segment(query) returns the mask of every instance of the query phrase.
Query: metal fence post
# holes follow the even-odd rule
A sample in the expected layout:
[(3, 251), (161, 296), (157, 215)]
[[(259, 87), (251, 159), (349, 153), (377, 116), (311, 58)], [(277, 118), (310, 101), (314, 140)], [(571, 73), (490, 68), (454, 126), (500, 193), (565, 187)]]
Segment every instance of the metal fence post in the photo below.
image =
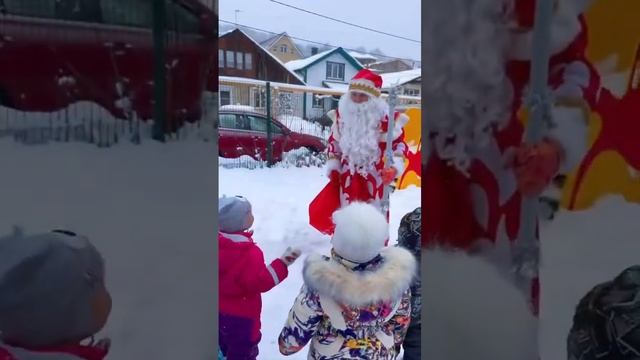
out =
[(267, 128), (267, 142), (266, 146), (267, 156), (267, 164), (269, 167), (273, 166), (273, 154), (272, 133), (272, 126), (271, 119), (272, 113), (271, 109), (272, 105), (271, 98), (271, 89), (270, 82), (266, 82), (266, 106)]
[(153, 0), (153, 31), (154, 53), (154, 124), (152, 136), (154, 140), (165, 142), (166, 117), (166, 47), (165, 41), (166, 19), (166, 6), (164, 0)]

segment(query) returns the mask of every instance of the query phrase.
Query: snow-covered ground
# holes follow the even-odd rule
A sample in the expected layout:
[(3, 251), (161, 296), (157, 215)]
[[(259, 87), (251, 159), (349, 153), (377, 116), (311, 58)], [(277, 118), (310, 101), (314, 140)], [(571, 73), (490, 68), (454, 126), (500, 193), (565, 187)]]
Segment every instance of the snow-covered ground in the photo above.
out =
[[(329, 238), (319, 234), (308, 225), (308, 205), (318, 192), (328, 183), (322, 168), (279, 168), (250, 170), (246, 169), (227, 169), (221, 168), (219, 174), (219, 195), (244, 195), (252, 202), (255, 217), (254, 238), (263, 251), (267, 262), (280, 256), (287, 246), (298, 246), (303, 252), (303, 256), (290, 269), (290, 276), (280, 285), (263, 295), (262, 331), (263, 337), (260, 346), (260, 359), (270, 360), (284, 358), (278, 351), (277, 338), (286, 319), (289, 310), (302, 285), (302, 266), (304, 257), (312, 252), (328, 254), (330, 249)], [(395, 192), (391, 199), (391, 242), (396, 243), (397, 231), (401, 217), (420, 205), (420, 189), (415, 187)], [(290, 359), (306, 359), (307, 348), (297, 354), (286, 358)]]
[(610, 197), (602, 200), (589, 210), (581, 212), (562, 212), (553, 222), (542, 226), (541, 309), (538, 332), (539, 346), (535, 349), (535, 327), (530, 326), (534, 320), (526, 314), (526, 301), (494, 268), (478, 258), (430, 253), (423, 258), (427, 274), (423, 275), (424, 327), (430, 329), (423, 355), (452, 360), (538, 360), (537, 351), (541, 360), (567, 360), (566, 340), (577, 303), (596, 284), (610, 280), (628, 266), (640, 263), (640, 221), (640, 205), (628, 203), (618, 197)]
[[(2, 172), (0, 191), (0, 232), (8, 233), (13, 225), (22, 225), (28, 233), (64, 227), (89, 235), (107, 259), (107, 281), (114, 298), (114, 310), (103, 335), (113, 339), (111, 359), (211, 359), (214, 353), (213, 320), (217, 315), (210, 304), (216, 293), (213, 283), (215, 238), (213, 217), (217, 194), (213, 184), (218, 170), (220, 195), (242, 194), (252, 201), (256, 218), (255, 239), (264, 251), (267, 261), (279, 256), (289, 244), (299, 246), (305, 253), (329, 251), (329, 241), (307, 226), (307, 205), (327, 181), (321, 168), (278, 167), (252, 170), (213, 168), (212, 159), (215, 153), (211, 144), (192, 142), (161, 144), (146, 142), (139, 146), (124, 143), (109, 149), (100, 149), (88, 144), (51, 144), (40, 146), (25, 146), (0, 138), (0, 168)], [(581, 212), (563, 212), (551, 224), (543, 226), (542, 309), (540, 325), (540, 350), (543, 360), (565, 360), (565, 341), (576, 302), (595, 284), (612, 278), (627, 266), (640, 262), (640, 221), (640, 206), (612, 197), (599, 202), (593, 209)], [(278, 353), (276, 340), (289, 309), (301, 285), (302, 259), (291, 267), (291, 277), (264, 296), (261, 354), (260, 359), (270, 360), (284, 358)], [(391, 226), (393, 242), (401, 216), (420, 204), (420, 189), (412, 188), (393, 193)], [(473, 282), (485, 297), (497, 302), (504, 301), (512, 290), (482, 287), (482, 274), (476, 270), (465, 273), (463, 278)], [(468, 333), (481, 342), (487, 331)], [(465, 303), (452, 302), (452, 311), (460, 312)], [(437, 296), (440, 292), (424, 288), (424, 297)], [(304, 350), (289, 359), (305, 359)], [(477, 304), (477, 298), (469, 297), (468, 304)], [(464, 340), (465, 334), (450, 335)], [(514, 336), (520, 331), (505, 329)], [(512, 360), (493, 356), (491, 360)], [(503, 310), (498, 316), (511, 317)], [(481, 359), (476, 352), (471, 358)]]
[(0, 232), (8, 233), (13, 225), (22, 225), (28, 233), (66, 228), (89, 236), (105, 257), (107, 264), (107, 284), (113, 296), (114, 307), (106, 329), (99, 335), (112, 337), (111, 359), (191, 359), (208, 360), (215, 359), (214, 322), (217, 315), (211, 303), (217, 293), (213, 280), (215, 269), (214, 251), (216, 247), (213, 218), (216, 208), (215, 169), (212, 165), (215, 152), (212, 144), (183, 142), (162, 145), (148, 141), (139, 146), (124, 144), (103, 150), (89, 144), (51, 144), (40, 146), (25, 146), (6, 140), (0, 140), (0, 168), (2, 172), (0, 191)]
[(543, 307), (540, 326), (541, 355), (544, 360), (566, 359), (566, 337), (570, 328), (575, 308), (580, 298), (586, 294), (592, 287), (601, 282), (610, 280), (626, 268), (632, 265), (640, 264), (640, 205), (626, 202), (620, 197), (611, 197), (602, 200), (589, 210), (581, 212), (564, 213), (551, 224), (542, 228), (543, 264), (541, 271), (542, 291), (541, 303)]

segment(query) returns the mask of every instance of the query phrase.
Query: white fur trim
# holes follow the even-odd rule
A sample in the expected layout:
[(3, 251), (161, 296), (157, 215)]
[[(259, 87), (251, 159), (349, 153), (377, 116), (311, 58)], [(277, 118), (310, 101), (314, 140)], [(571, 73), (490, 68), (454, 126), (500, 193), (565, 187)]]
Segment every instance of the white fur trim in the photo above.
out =
[(336, 211), (332, 216), (335, 227), (334, 235), (331, 241), (336, 252), (341, 256), (351, 261), (362, 263), (369, 261), (379, 254), (389, 236), (389, 228), (386, 219), (378, 209), (370, 204), (359, 202), (354, 202)]
[[(394, 128), (392, 134), (392, 139), (395, 140), (399, 138), (402, 134), (403, 128), (409, 120), (409, 116), (403, 113), (399, 113), (396, 120), (394, 122)], [(386, 142), (387, 140), (387, 132), (380, 134), (380, 141), (382, 142)]]
[(450, 252), (437, 249), (422, 251), (422, 259), (428, 269), (422, 274), (422, 287), (431, 293), (423, 298), (423, 314), (422, 335), (430, 339), (430, 345), (422, 349), (422, 358), (429, 359), (466, 360), (470, 359), (521, 360), (539, 360), (538, 344), (535, 340), (537, 332), (537, 320), (531, 313), (528, 307), (526, 297), (493, 266), (480, 257), (467, 255), (461, 252)]
[(326, 175), (329, 176), (333, 171), (338, 170), (340, 169), (341, 161), (337, 159), (328, 159), (325, 166), (326, 171)]
[(405, 162), (403, 157), (395, 156), (393, 158), (393, 165), (392, 165), (397, 171), (397, 176), (401, 176), (404, 172), (405, 168), (404, 162), (405, 164)]
[(563, 73), (563, 83), (555, 90), (554, 95), (561, 100), (581, 100), (584, 98), (582, 89), (588, 87), (591, 75), (588, 67), (583, 61), (575, 61), (565, 66)]
[(555, 125), (548, 133), (548, 137), (556, 140), (562, 145), (565, 155), (565, 160), (561, 166), (560, 173), (568, 173), (578, 166), (581, 161), (588, 151), (588, 122), (584, 109), (579, 107), (573, 107), (557, 106), (552, 109), (552, 114)]
[(332, 122), (332, 124), (335, 124), (337, 120), (337, 112), (335, 109), (331, 109), (333, 110), (328, 111), (326, 115)]
[(409, 287), (417, 271), (417, 262), (414, 256), (406, 249), (395, 247), (384, 248), (380, 253), (385, 262), (376, 271), (354, 272), (334, 260), (327, 260), (318, 254), (310, 255), (305, 261), (303, 272), (304, 282), (311, 288), (319, 293), (330, 297), (341, 303), (357, 306), (375, 303), (381, 301), (390, 301), (398, 299)]

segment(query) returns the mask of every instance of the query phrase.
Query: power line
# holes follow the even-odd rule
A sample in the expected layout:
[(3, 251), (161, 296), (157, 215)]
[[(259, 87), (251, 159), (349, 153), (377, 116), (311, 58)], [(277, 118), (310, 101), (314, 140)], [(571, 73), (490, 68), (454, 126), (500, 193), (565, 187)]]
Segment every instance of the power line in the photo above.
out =
[(416, 43), (421, 44), (421, 41), (404, 37), (364, 26), (352, 23), (342, 20), (301, 8), (275, 0), (269, 0), (272, 2), (303, 12), (327, 19), (355, 27), (369, 31), (381, 34), (392, 37), (409, 41)]
[[(220, 19), (217, 21), (224, 23), (238, 26), (253, 30), (267, 33), (277, 35), (282, 34), (275, 32), (240, 24), (237, 24), (233, 22)], [(397, 60), (403, 60), (408, 61), (414, 63), (418, 63), (422, 61), (414, 59), (398, 57), (375, 53), (367, 52), (367, 54), (372, 55), (378, 56), (383, 58)], [(326, 43), (305, 39), (289, 35), (289, 37), (296, 40), (318, 45), (325, 46), (333, 46)], [(342, 47), (344, 49), (350, 51), (359, 52), (361, 51), (352, 48)]]

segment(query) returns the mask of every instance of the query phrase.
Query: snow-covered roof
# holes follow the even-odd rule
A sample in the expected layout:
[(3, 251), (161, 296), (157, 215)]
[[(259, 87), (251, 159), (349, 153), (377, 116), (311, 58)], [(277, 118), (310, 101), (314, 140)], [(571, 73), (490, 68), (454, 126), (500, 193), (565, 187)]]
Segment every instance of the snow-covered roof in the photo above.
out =
[(413, 63), (405, 59), (385, 59), (369, 64), (369, 66), (378, 65), (384, 64), (397, 62), (401, 62), (409, 66), (413, 65), (411, 64)]
[(268, 38), (265, 40), (260, 42), (261, 45), (265, 47), (267, 47), (278, 40), (282, 37), (283, 37), (285, 33), (280, 33), (282, 34), (277, 34), (273, 36)]
[(300, 56), (302, 56), (302, 53), (293, 40), (286, 32), (283, 32), (283, 33), (275, 35), (259, 43), (265, 48), (270, 48), (273, 44), (277, 43), (280, 39), (286, 36), (290, 39), (291, 43)]
[(335, 49), (328, 50), (306, 58), (297, 60), (293, 60), (286, 63), (285, 65), (289, 70), (294, 71), (305, 68), (326, 55), (337, 50), (337, 48), (333, 48)]
[(359, 59), (363, 59), (378, 60), (378, 57), (375, 56), (370, 54), (362, 53), (355, 51), (349, 51), (348, 53), (355, 58)]
[(236, 28), (232, 28), (223, 32), (219, 33), (219, 36), (217, 37), (221, 37), (226, 35), (236, 30)]
[(354, 67), (359, 69), (364, 68), (362, 64), (342, 48), (338, 47), (330, 50), (325, 51), (304, 59), (290, 61), (286, 63), (287, 68), (292, 71), (298, 71), (310, 66), (335, 52), (341, 53), (346, 60), (351, 63)]
[(226, 33), (225, 34), (225, 35), (233, 31), (237, 30), (247, 37), (249, 39), (258, 47), (261, 49), (269, 56), (275, 61), (278, 63), (286, 70), (297, 79), (303, 83), (301, 84), (306, 84), (302, 78), (296, 73), (290, 69), (279, 59), (269, 51), (266, 49), (261, 45), (254, 39), (241, 29), (240, 28), (236, 28)]
[(394, 86), (402, 85), (417, 79), (421, 78), (421, 68), (416, 68), (418, 69), (413, 69), (404, 71), (379, 74), (382, 78), (383, 82), (383, 88), (388, 88)]

